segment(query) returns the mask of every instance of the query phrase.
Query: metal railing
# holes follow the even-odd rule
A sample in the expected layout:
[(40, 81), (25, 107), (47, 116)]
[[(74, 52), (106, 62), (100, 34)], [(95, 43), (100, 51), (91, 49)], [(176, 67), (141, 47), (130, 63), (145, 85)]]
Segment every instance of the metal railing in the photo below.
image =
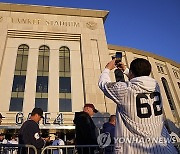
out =
[(0, 144), (0, 154), (18, 154), (16, 153), (20, 154), (24, 154), (24, 150), (26, 154), (30, 154), (30, 152), (34, 152), (32, 153), (37, 154), (37, 149), (34, 147), (36, 146), (30, 145), (14, 144)]
[(109, 146), (104, 148), (100, 148), (99, 145), (63, 145), (59, 146), (48, 146), (43, 149), (41, 153), (42, 154), (47, 154), (45, 153), (52, 154), (93, 154), (91, 153), (96, 154), (104, 154), (105, 151), (108, 151), (109, 153), (113, 153), (114, 145), (109, 145)]
[[(63, 145), (59, 146), (48, 146), (43, 149), (42, 150), (41, 154), (112, 154), (114, 151), (114, 145), (108, 145), (110, 146), (100, 148), (99, 145)], [(180, 154), (180, 143), (178, 142), (174, 144), (174, 145)]]
[[(44, 148), (41, 150), (41, 154), (93, 154), (104, 154), (108, 153), (109, 154), (113, 153), (114, 147), (114, 145), (108, 145), (110, 146), (100, 148), (99, 145), (63, 145), (59, 146), (48, 146)], [(30, 145), (12, 144), (0, 144), (0, 154), (29, 154), (34, 153), (32, 154), (37, 154), (39, 153), (35, 147), (36, 146)], [(175, 144), (174, 144), (178, 151), (180, 152), (180, 144), (179, 142)]]

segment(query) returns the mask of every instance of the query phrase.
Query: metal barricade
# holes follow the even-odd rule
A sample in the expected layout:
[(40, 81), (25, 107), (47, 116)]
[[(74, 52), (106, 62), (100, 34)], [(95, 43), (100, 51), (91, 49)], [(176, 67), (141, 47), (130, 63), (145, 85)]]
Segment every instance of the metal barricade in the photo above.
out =
[(24, 152), (21, 152), (23, 148), (26, 152), (26, 154), (30, 154), (30, 150), (31, 151), (35, 154), (37, 154), (37, 148), (36, 150), (35, 146), (31, 145), (14, 144), (0, 144), (0, 154), (24, 154)]
[[(48, 146), (43, 149), (42, 150), (41, 154), (112, 154), (114, 150), (114, 145), (110, 145), (106, 147), (100, 148), (99, 145), (63, 145), (59, 146)], [(180, 153), (180, 145), (179, 143), (175, 143), (177, 144), (174, 144), (179, 153)]]
[(103, 154), (106, 152), (104, 151), (109, 151), (109, 154), (113, 153), (114, 145), (109, 145), (109, 146), (104, 148), (100, 148), (99, 145), (62, 145), (60, 146), (48, 146), (43, 149), (41, 153), (42, 154)]

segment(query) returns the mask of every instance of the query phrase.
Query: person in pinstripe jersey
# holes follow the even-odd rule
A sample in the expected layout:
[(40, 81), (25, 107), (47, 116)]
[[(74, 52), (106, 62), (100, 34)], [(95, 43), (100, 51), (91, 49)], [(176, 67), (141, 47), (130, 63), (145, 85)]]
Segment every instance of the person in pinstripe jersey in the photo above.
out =
[(130, 63), (130, 69), (126, 68), (124, 64), (120, 62), (118, 67), (129, 77), (129, 81), (123, 82), (111, 82), (109, 75), (110, 71), (116, 67), (115, 59), (109, 62), (106, 66), (99, 79), (98, 85), (105, 95), (111, 99), (117, 104), (116, 113), (116, 117), (115, 136), (114, 140), (115, 146), (115, 154), (170, 154), (174, 154), (178, 153), (174, 147), (170, 140), (170, 136), (167, 130), (164, 125), (163, 107), (159, 85), (158, 85), (157, 81), (149, 76), (151, 72), (151, 65), (148, 60), (141, 58), (137, 58)]

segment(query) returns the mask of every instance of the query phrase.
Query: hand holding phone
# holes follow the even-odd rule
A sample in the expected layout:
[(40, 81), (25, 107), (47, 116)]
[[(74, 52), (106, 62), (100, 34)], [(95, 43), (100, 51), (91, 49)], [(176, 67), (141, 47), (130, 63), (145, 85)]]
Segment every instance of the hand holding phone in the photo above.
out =
[(115, 59), (116, 57), (115, 63), (116, 67), (119, 67), (120, 64), (119, 64), (122, 60), (122, 53), (120, 52), (116, 52)]

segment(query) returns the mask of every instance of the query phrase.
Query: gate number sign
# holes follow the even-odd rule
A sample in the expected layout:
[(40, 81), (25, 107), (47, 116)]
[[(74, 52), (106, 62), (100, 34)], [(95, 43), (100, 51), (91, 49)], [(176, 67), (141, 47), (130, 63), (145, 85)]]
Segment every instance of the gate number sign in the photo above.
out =
[[(23, 124), (25, 118), (24, 117), (23, 113), (21, 112), (20, 112), (16, 114), (16, 124), (19, 125)], [(61, 113), (60, 112), (54, 120), (53, 124), (59, 124), (59, 125), (63, 124), (64, 120), (63, 118), (63, 114)], [(52, 123), (49, 122), (50, 118), (50, 114), (51, 113), (47, 112), (45, 113), (44, 114), (43, 119), (43, 123), (44, 125), (48, 125)], [(30, 119), (31, 113), (29, 113), (27, 119), (27, 120)]]

